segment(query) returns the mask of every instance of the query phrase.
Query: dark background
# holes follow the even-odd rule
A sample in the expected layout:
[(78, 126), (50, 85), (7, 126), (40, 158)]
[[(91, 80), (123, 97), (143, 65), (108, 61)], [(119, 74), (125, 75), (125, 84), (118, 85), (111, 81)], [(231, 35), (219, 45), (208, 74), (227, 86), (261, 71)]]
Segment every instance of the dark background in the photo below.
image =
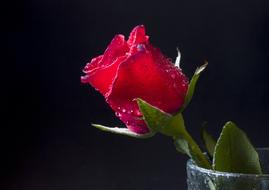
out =
[(138, 24), (145, 24), (152, 43), (161, 49), (168, 56), (175, 59), (177, 46), (182, 51), (182, 67), (187, 76), (191, 77), (196, 67), (202, 64), (207, 59), (210, 65), (200, 79), (196, 94), (190, 106), (185, 113), (186, 125), (195, 138), (199, 140), (199, 132), (202, 121), (208, 121), (210, 131), (217, 136), (226, 121), (233, 120), (247, 133), (256, 147), (268, 146), (269, 77), (268, 73), (269, 55), (269, 0), (246, 0), (242, 1), (228, 0), (213, 0), (195, 1), (191, 0), (163, 1), (150, 1), (140, 0), (132, 1), (118, 0), (114, 1), (98, 0), (34, 0), (28, 1), (11, 2), (4, 7), (4, 27), (8, 34), (2, 37), (7, 44), (1, 70), (3, 103), (5, 116), (2, 121), (2, 155), (3, 189), (22, 190), (93, 190), (109, 189), (114, 190), (128, 189), (132, 190), (163, 189), (186, 189), (185, 174), (186, 157), (176, 152), (170, 139), (159, 135), (149, 140), (140, 140), (104, 133), (90, 126), (91, 122), (114, 126), (120, 124), (102, 97), (91, 87), (80, 83), (81, 71), (87, 61), (103, 52), (110, 41), (117, 32), (128, 36), (131, 29)]

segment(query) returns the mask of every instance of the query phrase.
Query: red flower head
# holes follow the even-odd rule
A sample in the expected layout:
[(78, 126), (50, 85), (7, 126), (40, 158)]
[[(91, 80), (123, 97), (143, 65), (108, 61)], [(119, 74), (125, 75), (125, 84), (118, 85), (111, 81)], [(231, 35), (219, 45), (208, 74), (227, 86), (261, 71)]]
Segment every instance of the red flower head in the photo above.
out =
[(149, 41), (149, 37), (145, 33), (145, 29), (143, 25), (141, 25), (134, 28), (130, 35), (128, 40), (126, 42), (123, 35), (116, 35), (105, 51), (104, 54), (92, 59), (91, 62), (86, 65), (83, 71), (86, 75), (81, 77), (81, 81), (84, 83), (89, 83), (104, 96), (107, 102), (115, 112), (117, 117), (119, 117), (126, 125), (128, 129), (141, 135), (150, 131), (141, 117), (142, 116), (135, 99), (140, 98), (152, 105), (168, 113), (174, 113), (178, 111), (184, 102), (184, 100), (188, 86), (188, 80), (182, 72), (180, 68), (176, 67), (171, 61), (162, 54), (160, 50), (152, 46)]

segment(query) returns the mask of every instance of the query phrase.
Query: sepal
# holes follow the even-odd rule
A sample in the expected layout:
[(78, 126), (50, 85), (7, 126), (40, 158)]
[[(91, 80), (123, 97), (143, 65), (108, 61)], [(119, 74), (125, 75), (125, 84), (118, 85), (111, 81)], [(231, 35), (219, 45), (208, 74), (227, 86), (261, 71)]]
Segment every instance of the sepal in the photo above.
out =
[(98, 124), (93, 124), (91, 125), (103, 131), (116, 134), (132, 137), (142, 139), (146, 139), (151, 137), (155, 135), (155, 133), (154, 132), (150, 132), (145, 134), (138, 134), (129, 130), (128, 128), (109, 127)]

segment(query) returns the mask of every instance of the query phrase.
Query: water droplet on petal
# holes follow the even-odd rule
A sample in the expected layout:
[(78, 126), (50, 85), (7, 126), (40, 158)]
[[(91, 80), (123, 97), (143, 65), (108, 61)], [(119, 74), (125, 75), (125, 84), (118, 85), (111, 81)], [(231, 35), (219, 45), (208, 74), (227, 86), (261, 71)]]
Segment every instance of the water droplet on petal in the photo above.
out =
[(142, 116), (141, 112), (137, 109), (138, 110), (135, 110), (133, 114), (135, 115), (133, 116), (141, 117)]
[(127, 110), (129, 111), (126, 113), (131, 114), (133, 113), (133, 110)]
[(114, 114), (118, 117), (121, 117), (123, 115), (121, 113), (117, 112)]
[(137, 46), (137, 50), (140, 51), (141, 51), (145, 50), (145, 46), (142, 44), (138, 44)]

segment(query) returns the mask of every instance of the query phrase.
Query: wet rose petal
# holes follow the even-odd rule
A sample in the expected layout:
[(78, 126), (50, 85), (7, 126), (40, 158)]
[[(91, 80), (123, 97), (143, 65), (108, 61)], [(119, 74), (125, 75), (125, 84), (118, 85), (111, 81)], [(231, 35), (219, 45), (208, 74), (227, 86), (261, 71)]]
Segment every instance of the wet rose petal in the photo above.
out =
[(134, 28), (130, 34), (129, 38), (127, 42), (129, 46), (130, 46), (141, 43), (147, 43), (149, 37), (147, 35), (146, 37), (145, 31), (145, 27), (143, 25), (139, 25)]
[(112, 90), (107, 99), (108, 103), (110, 104), (114, 111), (118, 112), (120, 118), (133, 132), (144, 131), (147, 129), (146, 125), (137, 116), (139, 112), (139, 109), (135, 99), (140, 98), (168, 113), (173, 113), (177, 111), (183, 103), (187, 88), (187, 81), (184, 75), (182, 75), (180, 70), (175, 67), (167, 60), (164, 62), (159, 62), (155, 60), (151, 52), (147, 51), (141, 51), (128, 59), (120, 65), (118, 75), (113, 84)]

